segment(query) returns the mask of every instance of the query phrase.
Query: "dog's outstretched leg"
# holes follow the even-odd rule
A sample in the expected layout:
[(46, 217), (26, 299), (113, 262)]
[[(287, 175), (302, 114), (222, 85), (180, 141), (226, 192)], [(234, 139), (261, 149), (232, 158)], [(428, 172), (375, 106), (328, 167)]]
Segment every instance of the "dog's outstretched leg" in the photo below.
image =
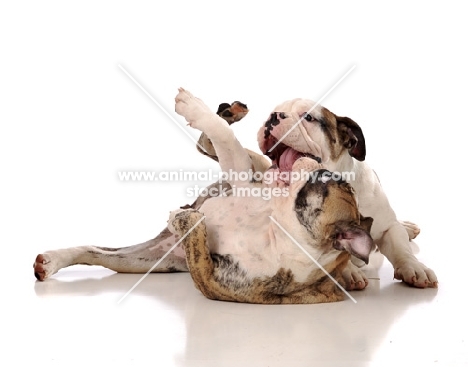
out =
[[(231, 104), (225, 103), (220, 104), (216, 114), (226, 121), (230, 125), (242, 119), (249, 111), (246, 105), (238, 101), (236, 101)], [(206, 133), (202, 132), (197, 145), (197, 150), (204, 155), (209, 157), (218, 162), (218, 157), (213, 144)], [(252, 162), (252, 168), (254, 172), (264, 172), (271, 166), (271, 162), (266, 159), (266, 157), (250, 150), (245, 149), (249, 155)]]
[[(178, 93), (175, 99), (176, 103), (175, 109), (177, 113), (184, 117), (191, 126), (205, 133), (213, 145), (221, 167), (222, 172), (227, 173), (231, 171), (238, 173), (247, 172), (253, 168), (253, 163), (248, 153), (236, 138), (233, 131), (227, 122), (217, 115), (212, 112), (202, 101), (191, 94), (190, 92), (180, 88)], [(227, 180), (231, 184), (238, 180)], [(242, 186), (242, 181), (238, 183)]]
[[(238, 101), (236, 101), (231, 104), (225, 103), (221, 103), (216, 114), (225, 120), (230, 125), (236, 122), (241, 120), (249, 111), (246, 105)], [(206, 134), (202, 133), (198, 141), (197, 148), (200, 153), (209, 157), (218, 162), (218, 158), (215, 150), (210, 140)]]
[[(172, 211), (168, 224), (170, 231), (181, 236), (187, 235), (182, 242), (185, 250), (188, 268), (195, 285), (207, 298), (229, 301), (236, 301), (230, 294), (233, 291), (219, 285), (215, 278), (215, 266), (207, 245), (206, 236), (206, 228), (205, 221), (201, 221), (196, 227), (195, 224), (204, 216), (196, 210), (189, 209), (187, 210)], [(191, 229), (190, 233), (186, 233)]]
[[(34, 274), (37, 279), (43, 281), (61, 269), (68, 266), (80, 264), (91, 265), (100, 265), (115, 271), (125, 273), (145, 273), (150, 270), (157, 261), (161, 259), (174, 244), (178, 241), (178, 237), (165, 228), (158, 236), (151, 240), (137, 245), (120, 248), (109, 248), (93, 246), (82, 246), (50, 251), (37, 255), (34, 265)], [(177, 246), (152, 272), (164, 272), (187, 271), (185, 256), (181, 246)]]

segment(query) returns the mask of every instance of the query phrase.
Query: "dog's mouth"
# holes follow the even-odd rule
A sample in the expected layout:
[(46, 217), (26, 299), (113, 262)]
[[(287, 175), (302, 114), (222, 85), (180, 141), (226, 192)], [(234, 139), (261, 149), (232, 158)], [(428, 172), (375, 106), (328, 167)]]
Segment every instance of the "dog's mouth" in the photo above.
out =
[(278, 139), (276, 139), (273, 135), (269, 134), (265, 139), (263, 146), (264, 154), (268, 156), (272, 161), (272, 168), (279, 169), (280, 172), (291, 172), (294, 162), (300, 158), (307, 157), (315, 160), (319, 163), (321, 163), (321, 158), (308, 153), (300, 152), (288, 146), (281, 142), (278, 143)]

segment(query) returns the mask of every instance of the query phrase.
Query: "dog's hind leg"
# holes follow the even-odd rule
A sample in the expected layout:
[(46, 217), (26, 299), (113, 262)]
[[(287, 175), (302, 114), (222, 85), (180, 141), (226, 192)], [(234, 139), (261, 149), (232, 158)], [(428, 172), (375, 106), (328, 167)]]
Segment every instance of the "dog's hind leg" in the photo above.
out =
[[(198, 222), (203, 218), (203, 214), (192, 208), (187, 210), (181, 210), (172, 212), (168, 223), (171, 232), (184, 236), (183, 242), (186, 253), (187, 262), (190, 273), (195, 285), (207, 298), (228, 301), (248, 301), (242, 297), (239, 299), (242, 289), (237, 288), (237, 297), (233, 293), (232, 289), (222, 285), (216, 277), (215, 272), (216, 272), (215, 265), (206, 240), (206, 226), (205, 221)], [(230, 281), (237, 277), (236, 271), (230, 272)]]
[(34, 274), (37, 279), (42, 281), (48, 278), (64, 267), (80, 264), (91, 265), (99, 265), (108, 268), (117, 272), (128, 273), (145, 273), (150, 270), (153, 272), (167, 272), (186, 271), (188, 270), (185, 259), (185, 254), (180, 245), (165, 257), (158, 266), (153, 269), (152, 268), (171, 248), (179, 239), (178, 235), (172, 234), (166, 227), (158, 236), (151, 240), (137, 245), (120, 248), (109, 248), (93, 246), (82, 246), (49, 251), (38, 255), (34, 263)]
[(406, 230), (408, 234), (410, 240), (412, 240), (416, 238), (419, 234), (420, 233), (420, 229), (419, 226), (411, 222), (407, 221), (399, 221), (403, 226)]

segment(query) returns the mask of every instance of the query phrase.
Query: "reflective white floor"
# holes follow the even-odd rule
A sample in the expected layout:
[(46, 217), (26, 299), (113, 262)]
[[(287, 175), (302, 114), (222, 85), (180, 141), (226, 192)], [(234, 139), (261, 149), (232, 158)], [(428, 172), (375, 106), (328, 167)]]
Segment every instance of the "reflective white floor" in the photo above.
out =
[(4, 358), (32, 362), (36, 365), (123, 365), (194, 366), (393, 366), (449, 366), (468, 365), (467, 339), (464, 297), (455, 283), (443, 281), (455, 277), (457, 272), (438, 263), (436, 256), (430, 256), (432, 265), (438, 272), (441, 283), (439, 289), (413, 289), (393, 280), (392, 266), (379, 254), (373, 254), (373, 265), (366, 270), (371, 283), (364, 292), (351, 292), (357, 304), (348, 299), (340, 303), (311, 305), (291, 305), (270, 306), (228, 303), (205, 299), (193, 286), (189, 274), (151, 274), (120, 303), (119, 299), (140, 279), (141, 275), (117, 274), (99, 267), (76, 266), (63, 270), (45, 282), (35, 282), (31, 271), (18, 276), (3, 302), (6, 331), (4, 335), (8, 340), (7, 347), (2, 353)]

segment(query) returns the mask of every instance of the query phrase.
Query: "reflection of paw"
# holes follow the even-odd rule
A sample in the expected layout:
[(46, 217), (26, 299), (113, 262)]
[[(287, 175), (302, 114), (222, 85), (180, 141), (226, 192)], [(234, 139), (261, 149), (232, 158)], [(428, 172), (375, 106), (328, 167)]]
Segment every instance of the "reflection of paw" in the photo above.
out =
[(410, 260), (405, 263), (401, 266), (395, 267), (394, 272), (394, 278), (403, 281), (408, 284), (419, 288), (434, 287), (438, 287), (438, 281), (434, 271), (428, 268), (423, 264), (415, 260)]
[(357, 267), (350, 261), (349, 261), (346, 267), (343, 271), (343, 277), (345, 281), (345, 287), (347, 291), (354, 290), (361, 290), (365, 288), (368, 284), (368, 280), (365, 274)]
[(34, 274), (37, 279), (41, 281), (45, 280), (58, 271), (57, 261), (54, 261), (54, 257), (49, 253), (46, 253), (37, 255), (37, 256), (33, 265), (34, 270)]
[(420, 230), (419, 226), (411, 222), (407, 221), (400, 221), (400, 222), (405, 228), (408, 234), (410, 240), (414, 239), (415, 238), (419, 235), (420, 231)]
[(180, 115), (184, 117), (190, 126), (204, 132), (218, 119), (224, 121), (216, 115), (199, 99), (193, 96), (190, 92), (183, 89), (184, 88), (179, 88), (179, 92), (175, 98), (176, 103), (175, 106), (175, 111)]

